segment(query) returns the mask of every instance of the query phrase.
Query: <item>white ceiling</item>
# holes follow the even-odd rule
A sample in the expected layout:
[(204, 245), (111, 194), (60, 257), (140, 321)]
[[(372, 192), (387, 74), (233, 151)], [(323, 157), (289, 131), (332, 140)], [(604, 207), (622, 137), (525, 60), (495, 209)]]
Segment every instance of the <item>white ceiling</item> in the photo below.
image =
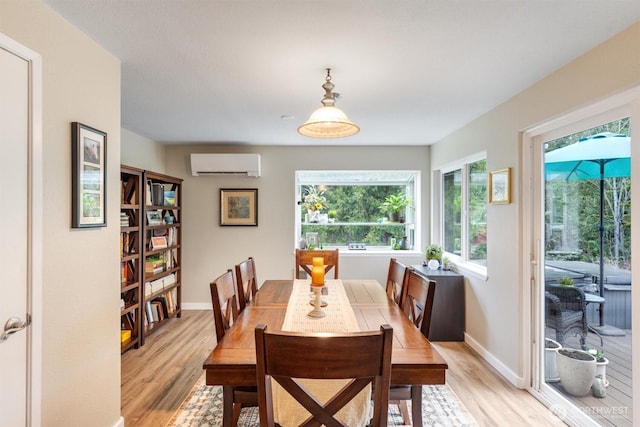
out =
[[(436, 142), (640, 19), (640, 1), (624, 0), (225, 0), (45, 0), (50, 6), (122, 61), (122, 127), (161, 143), (196, 143), (292, 145), (329, 144), (370, 145), (424, 145)], [(335, 104), (362, 128), (360, 133), (352, 137), (321, 141), (299, 135), (295, 130), (320, 105), (326, 68), (332, 68), (333, 84), (342, 97)]]

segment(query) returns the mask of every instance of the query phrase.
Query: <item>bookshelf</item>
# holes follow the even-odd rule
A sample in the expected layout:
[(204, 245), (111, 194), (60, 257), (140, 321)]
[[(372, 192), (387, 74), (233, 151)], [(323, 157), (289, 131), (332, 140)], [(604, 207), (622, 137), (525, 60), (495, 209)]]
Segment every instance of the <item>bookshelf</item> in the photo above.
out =
[(120, 223), (121, 295), (120, 309), (121, 323), (121, 354), (132, 348), (137, 348), (142, 344), (141, 279), (141, 263), (142, 249), (141, 242), (142, 224), (141, 217), (142, 185), (143, 170), (123, 165), (121, 171)]
[(143, 297), (141, 346), (144, 342), (144, 338), (154, 332), (171, 319), (181, 317), (181, 193), (182, 179), (145, 170), (143, 174), (143, 187), (144, 203), (141, 215), (144, 225), (142, 233), (141, 284), (140, 291)]

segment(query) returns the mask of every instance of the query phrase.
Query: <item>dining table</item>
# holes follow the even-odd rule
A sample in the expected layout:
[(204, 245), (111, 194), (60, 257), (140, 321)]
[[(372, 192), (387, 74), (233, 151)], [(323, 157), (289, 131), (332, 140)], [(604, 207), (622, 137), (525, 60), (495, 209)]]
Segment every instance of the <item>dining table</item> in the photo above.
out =
[[(379, 330), (381, 324), (389, 324), (393, 329), (393, 340), (391, 376), (391, 384), (416, 385), (445, 384), (445, 375), (448, 367), (446, 362), (429, 341), (409, 319), (395, 302), (388, 297), (383, 287), (375, 280), (336, 280), (343, 288), (360, 330), (365, 331)], [(256, 382), (255, 326), (265, 324), (271, 330), (281, 330), (284, 323), (295, 280), (291, 279), (265, 280), (252, 300), (241, 313), (235, 322), (205, 360), (202, 366), (206, 373), (206, 385), (256, 386)], [(323, 310), (332, 310), (330, 305)], [(314, 308), (309, 304), (310, 311)]]

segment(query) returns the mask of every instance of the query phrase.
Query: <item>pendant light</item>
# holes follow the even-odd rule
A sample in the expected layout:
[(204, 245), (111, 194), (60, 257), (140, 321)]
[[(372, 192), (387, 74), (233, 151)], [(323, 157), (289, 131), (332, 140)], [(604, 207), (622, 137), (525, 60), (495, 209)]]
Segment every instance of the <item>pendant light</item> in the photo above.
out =
[(345, 113), (333, 105), (341, 94), (332, 92), (335, 86), (331, 81), (330, 68), (327, 68), (327, 74), (325, 83), (322, 86), (326, 93), (321, 101), (323, 106), (314, 111), (308, 120), (297, 129), (300, 134), (306, 136), (316, 138), (335, 138), (346, 137), (354, 135), (360, 131), (359, 127), (348, 119)]

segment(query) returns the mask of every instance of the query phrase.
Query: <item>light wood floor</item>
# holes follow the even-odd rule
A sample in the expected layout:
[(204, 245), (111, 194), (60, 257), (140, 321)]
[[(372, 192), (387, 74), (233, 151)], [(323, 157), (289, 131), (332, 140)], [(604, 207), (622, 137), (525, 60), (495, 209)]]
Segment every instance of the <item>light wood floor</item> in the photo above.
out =
[[(183, 311), (182, 319), (176, 319), (149, 337), (142, 348), (130, 350), (122, 356), (121, 382), (121, 411), (126, 427), (160, 427), (165, 426), (202, 373), (202, 363), (216, 343), (211, 311)], [(564, 424), (527, 392), (516, 388), (510, 384), (464, 343), (434, 343), (448, 364), (447, 382), (480, 426), (563, 426)]]

